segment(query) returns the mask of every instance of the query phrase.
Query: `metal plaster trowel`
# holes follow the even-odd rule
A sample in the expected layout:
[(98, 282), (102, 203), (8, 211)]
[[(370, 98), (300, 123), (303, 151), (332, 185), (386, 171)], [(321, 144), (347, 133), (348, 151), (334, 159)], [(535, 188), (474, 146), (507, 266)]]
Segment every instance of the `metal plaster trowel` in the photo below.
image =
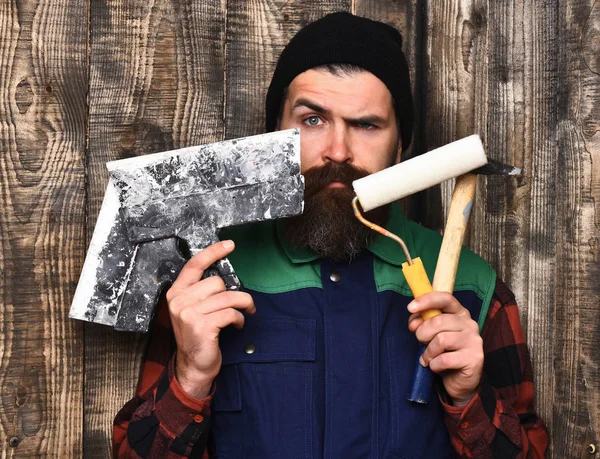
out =
[[(300, 173), (300, 142), (298, 128), (116, 161), (107, 163), (110, 179), (70, 311), (71, 318), (113, 326), (117, 330), (143, 332), (148, 330), (161, 291), (175, 280), (187, 259), (218, 240), (217, 235), (219, 229), (251, 222), (285, 217), (300, 214), (303, 209), (304, 178)], [(210, 275), (220, 274), (229, 290), (240, 289), (240, 283), (229, 261), (225, 258), (216, 263)]]

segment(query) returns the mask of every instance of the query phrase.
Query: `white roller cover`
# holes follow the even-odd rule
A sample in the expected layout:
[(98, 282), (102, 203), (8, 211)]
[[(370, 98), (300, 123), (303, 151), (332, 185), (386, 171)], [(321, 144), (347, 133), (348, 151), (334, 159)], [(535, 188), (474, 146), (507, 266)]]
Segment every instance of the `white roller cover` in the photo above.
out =
[(436, 149), (353, 182), (353, 188), (365, 212), (418, 192), (454, 177), (461, 175), (486, 164), (487, 160), (480, 137), (476, 135), (472, 135)]

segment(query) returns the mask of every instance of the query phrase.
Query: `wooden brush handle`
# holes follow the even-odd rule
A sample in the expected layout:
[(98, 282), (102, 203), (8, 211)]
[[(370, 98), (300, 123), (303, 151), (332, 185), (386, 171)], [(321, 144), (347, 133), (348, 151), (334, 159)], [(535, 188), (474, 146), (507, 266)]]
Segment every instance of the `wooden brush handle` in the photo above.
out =
[(453, 292), (460, 255), (470, 213), (473, 203), (476, 187), (477, 176), (474, 174), (465, 174), (457, 178), (449, 210), (448, 217), (439, 254), (432, 285), (434, 291), (443, 291), (451, 293)]

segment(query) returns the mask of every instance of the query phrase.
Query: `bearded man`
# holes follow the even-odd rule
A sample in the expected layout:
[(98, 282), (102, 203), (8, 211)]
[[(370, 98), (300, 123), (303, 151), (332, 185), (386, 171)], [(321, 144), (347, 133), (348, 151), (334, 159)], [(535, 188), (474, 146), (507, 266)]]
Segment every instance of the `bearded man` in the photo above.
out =
[[(454, 295), (434, 291), (413, 301), (400, 267), (405, 258), (400, 247), (364, 227), (353, 215), (351, 181), (395, 164), (411, 142), (413, 109), (408, 69), (399, 32), (387, 25), (345, 13), (334, 13), (306, 26), (292, 39), (280, 57), (266, 99), (267, 130), (300, 127), (302, 171), (306, 178), (305, 209), (303, 215), (283, 221), (255, 224), (226, 232), (226, 239), (190, 258), (166, 296), (166, 307), (158, 313), (136, 396), (116, 416), (114, 434), (114, 456), (141, 457), (295, 458), (357, 458), (544, 457), (548, 433), (533, 408), (532, 370), (514, 297), (485, 261), (464, 249)], [(439, 235), (407, 220), (395, 203), (366, 216), (401, 236), (428, 267), (435, 263), (441, 240)], [(428, 344), (421, 363), (438, 375), (437, 394), (426, 406), (405, 400), (417, 353), (417, 340)], [(202, 278), (203, 271), (223, 256), (228, 256), (244, 285), (244, 291), (228, 292), (219, 277)], [(423, 323), (419, 313), (434, 307), (445, 313)]]

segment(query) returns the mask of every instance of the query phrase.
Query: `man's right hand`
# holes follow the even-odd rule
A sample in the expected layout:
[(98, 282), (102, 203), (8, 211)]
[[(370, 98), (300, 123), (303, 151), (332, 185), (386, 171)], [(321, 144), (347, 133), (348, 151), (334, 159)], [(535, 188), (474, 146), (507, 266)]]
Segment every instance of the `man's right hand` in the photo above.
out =
[(176, 371), (177, 380), (183, 389), (191, 396), (200, 399), (207, 397), (213, 382), (220, 370), (222, 357), (218, 341), (220, 330), (229, 325), (242, 328), (246, 319), (241, 311), (252, 314), (256, 311), (252, 296), (243, 292), (227, 291), (223, 281), (218, 275), (202, 279), (203, 272), (215, 262), (233, 251), (235, 244), (231, 241), (223, 241), (212, 245), (198, 253), (187, 262), (166, 295), (172, 324), (177, 344)]

